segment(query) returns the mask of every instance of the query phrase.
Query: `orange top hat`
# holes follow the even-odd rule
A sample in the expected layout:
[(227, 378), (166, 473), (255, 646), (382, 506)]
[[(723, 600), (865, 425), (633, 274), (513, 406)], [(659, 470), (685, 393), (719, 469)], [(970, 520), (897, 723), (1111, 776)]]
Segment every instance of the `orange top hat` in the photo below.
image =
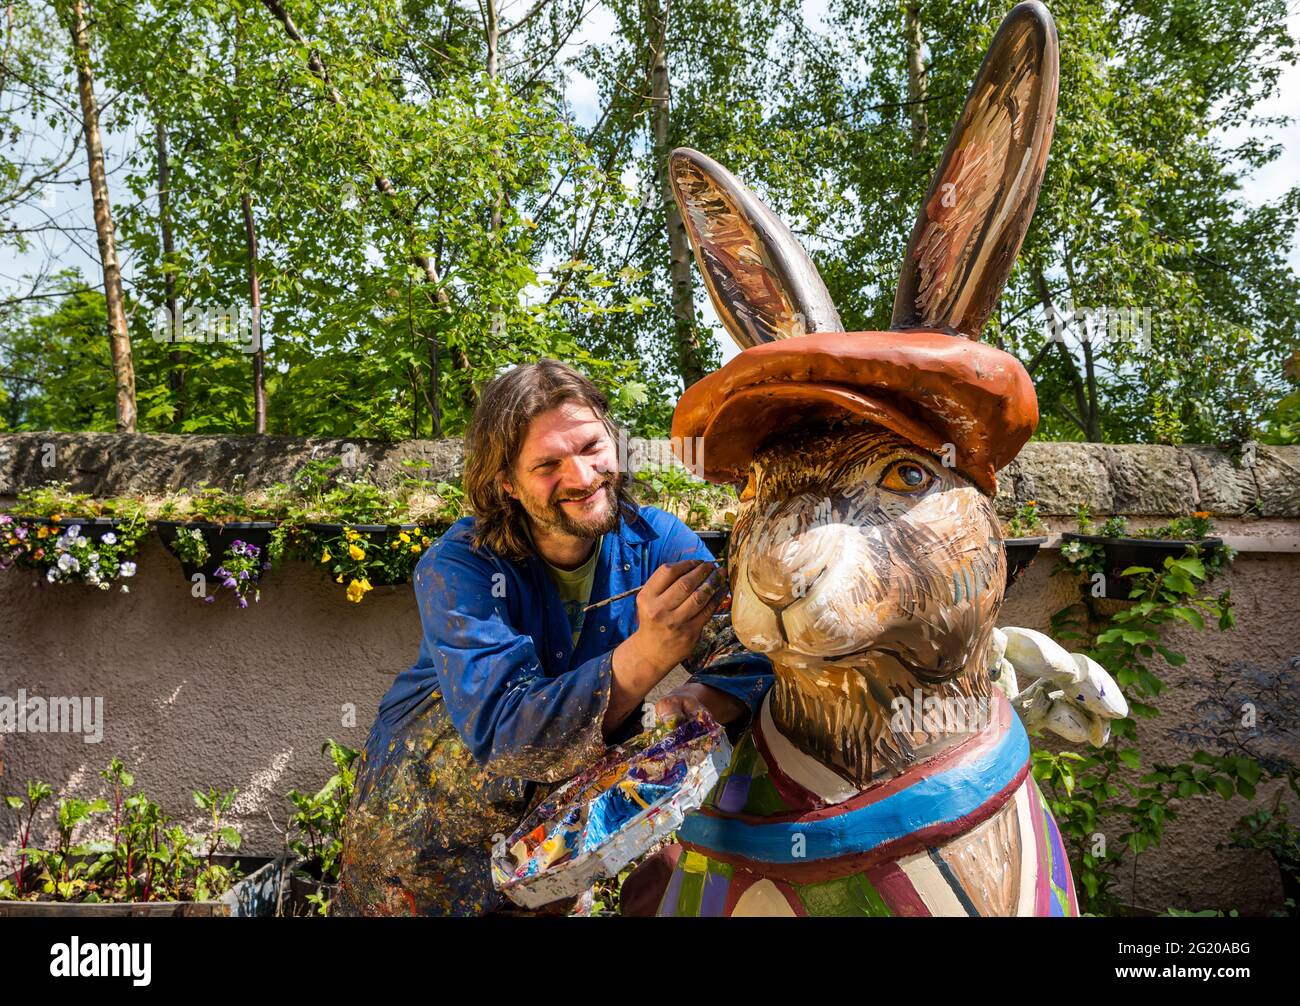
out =
[(1029, 1), (1016, 6), (1003, 22), (976, 77), (916, 221), (904, 259), (890, 331), (847, 333), (810, 258), (788, 228), (725, 168), (694, 150), (679, 148), (670, 155), (670, 178), (696, 259), (720, 318), (743, 352), (684, 392), (673, 415), (672, 436), (680, 443), (700, 437), (704, 478), (716, 482), (743, 482), (754, 454), (766, 441), (808, 417), (857, 416), (880, 425), (937, 454), (955, 450), (955, 467), (991, 496), (996, 492), (996, 471), (1013, 459), (1038, 425), (1037, 400), (1029, 374), (1015, 356), (976, 341), (1006, 282), (1033, 214), (1053, 132), (1059, 74), (1056, 29), (1046, 6)]

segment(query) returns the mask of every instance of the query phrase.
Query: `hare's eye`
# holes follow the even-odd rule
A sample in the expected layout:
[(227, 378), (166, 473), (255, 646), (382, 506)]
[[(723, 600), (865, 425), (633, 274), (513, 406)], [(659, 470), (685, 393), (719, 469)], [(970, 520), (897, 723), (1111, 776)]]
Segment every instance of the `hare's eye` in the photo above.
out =
[(895, 493), (916, 494), (923, 492), (934, 484), (935, 478), (930, 472), (917, 462), (904, 459), (891, 463), (883, 473), (878, 483), (880, 487)]

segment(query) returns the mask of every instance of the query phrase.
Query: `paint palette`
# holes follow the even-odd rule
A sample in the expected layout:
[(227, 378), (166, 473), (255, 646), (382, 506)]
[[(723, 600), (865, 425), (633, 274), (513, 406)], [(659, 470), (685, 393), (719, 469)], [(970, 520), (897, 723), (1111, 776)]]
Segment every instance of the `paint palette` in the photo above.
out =
[(522, 907), (533, 908), (583, 893), (596, 880), (617, 875), (620, 870), (680, 826), (685, 815), (702, 804), (730, 760), (731, 748), (723, 729), (705, 713), (688, 719), (672, 718), (612, 749), (597, 763), (564, 784), (525, 818), (515, 832), (493, 850), (492, 877), (496, 888)]

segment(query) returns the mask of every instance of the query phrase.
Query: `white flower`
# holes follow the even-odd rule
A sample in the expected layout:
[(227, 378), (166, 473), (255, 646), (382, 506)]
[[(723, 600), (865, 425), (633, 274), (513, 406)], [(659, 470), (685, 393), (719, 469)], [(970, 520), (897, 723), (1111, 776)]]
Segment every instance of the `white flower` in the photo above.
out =
[(124, 561), (119, 566), (119, 575), (123, 577), (130, 577), (134, 575), (136, 571), (136, 563), (128, 561)]
[(80, 536), (76, 538), (75, 544), (80, 547), (85, 547), (89, 545), (89, 539), (84, 536)]
[(116, 544), (117, 540), (115, 534), (111, 531), (104, 534), (101, 539), (102, 544)]
[(50, 568), (47, 572), (47, 580), (52, 583), (57, 581), (58, 577), (58, 571), (54, 568)]
[(66, 552), (60, 555), (57, 563), (58, 567), (66, 572), (78, 572), (80, 569), (80, 564), (76, 557)]
[(66, 536), (71, 539), (75, 539), (79, 536), (81, 528), (79, 524), (75, 524), (68, 527), (66, 532)]
[(91, 565), (97, 567), (100, 561), (99, 553), (90, 553), (88, 559)]
[(124, 593), (129, 593), (129, 586), (125, 584), (120, 584), (120, 591)]

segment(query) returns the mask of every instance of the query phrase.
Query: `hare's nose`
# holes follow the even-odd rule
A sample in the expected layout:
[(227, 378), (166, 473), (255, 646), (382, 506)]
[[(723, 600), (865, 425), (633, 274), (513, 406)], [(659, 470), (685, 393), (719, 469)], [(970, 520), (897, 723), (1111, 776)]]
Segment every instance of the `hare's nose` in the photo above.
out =
[(811, 543), (796, 540), (786, 542), (750, 555), (747, 567), (749, 585), (757, 598), (776, 610), (781, 610), (803, 597), (812, 589), (827, 568), (828, 562)]

